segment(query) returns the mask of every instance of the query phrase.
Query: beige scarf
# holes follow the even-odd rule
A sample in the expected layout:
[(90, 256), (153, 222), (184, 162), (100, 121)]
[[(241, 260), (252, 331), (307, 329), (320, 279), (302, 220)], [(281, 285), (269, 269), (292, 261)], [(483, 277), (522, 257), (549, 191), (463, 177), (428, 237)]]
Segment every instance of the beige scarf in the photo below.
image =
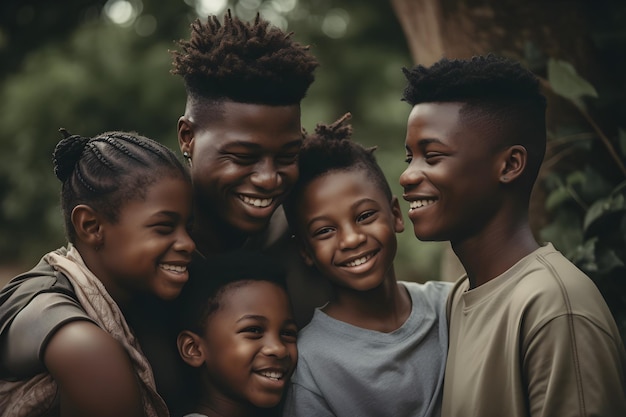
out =
[[(142, 400), (146, 417), (168, 417), (169, 413), (164, 401), (157, 393), (153, 374), (150, 365), (141, 350), (138, 342), (129, 327), (118, 306), (108, 293), (98, 278), (87, 268), (78, 251), (70, 244), (67, 254), (63, 255), (56, 252), (49, 252), (44, 258), (54, 269), (64, 274), (72, 284), (78, 299), (88, 316), (122, 345), (128, 354), (141, 384)], [(41, 374), (25, 381), (0, 381), (0, 417), (24, 417), (36, 415), (45, 415), (58, 400), (56, 383), (49, 374)]]

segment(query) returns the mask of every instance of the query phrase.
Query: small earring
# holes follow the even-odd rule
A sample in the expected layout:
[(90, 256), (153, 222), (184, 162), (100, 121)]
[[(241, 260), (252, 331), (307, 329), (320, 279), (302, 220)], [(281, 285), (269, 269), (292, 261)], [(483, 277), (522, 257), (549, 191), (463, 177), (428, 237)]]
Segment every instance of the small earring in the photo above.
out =
[(183, 156), (187, 161), (190, 168), (192, 167), (192, 159), (189, 153), (190, 152), (184, 151), (183, 154)]

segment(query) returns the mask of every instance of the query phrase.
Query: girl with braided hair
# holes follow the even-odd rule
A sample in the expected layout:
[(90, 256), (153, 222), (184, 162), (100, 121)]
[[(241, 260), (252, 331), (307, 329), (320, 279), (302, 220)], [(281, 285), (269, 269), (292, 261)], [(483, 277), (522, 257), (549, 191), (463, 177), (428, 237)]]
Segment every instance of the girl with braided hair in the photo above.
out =
[(152, 370), (125, 318), (125, 313), (140, 294), (149, 294), (162, 300), (170, 300), (178, 296), (188, 278), (187, 268), (195, 246), (187, 231), (191, 215), (192, 188), (187, 170), (171, 151), (159, 143), (133, 133), (107, 132), (90, 139), (64, 132), (65, 138), (58, 143), (54, 152), (54, 172), (62, 183), (61, 202), (69, 245), (45, 255), (35, 268), (11, 280), (0, 293), (0, 415), (9, 417), (62, 415), (101, 416), (169, 416), (168, 409), (156, 389)]
[(445, 304), (451, 284), (442, 282), (415, 283), (396, 280), (393, 265), (397, 247), (396, 233), (402, 232), (404, 227), (399, 204), (373, 154), (373, 149), (368, 149), (350, 140), (351, 128), (347, 123), (348, 113), (331, 125), (318, 125), (314, 134), (307, 136), (299, 155), (300, 176), (285, 204), (285, 211), (305, 263), (319, 271), (331, 285), (332, 295), (328, 303), (315, 310), (312, 321), (299, 332), (297, 344), (299, 359), (285, 403), (284, 416), (296, 417), (301, 416), (439, 416), (447, 343)]

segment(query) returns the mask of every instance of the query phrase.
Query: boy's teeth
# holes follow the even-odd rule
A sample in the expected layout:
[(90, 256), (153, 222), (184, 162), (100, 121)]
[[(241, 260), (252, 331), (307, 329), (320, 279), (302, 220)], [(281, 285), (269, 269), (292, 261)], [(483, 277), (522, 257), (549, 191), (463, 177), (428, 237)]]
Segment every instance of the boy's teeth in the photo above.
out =
[(260, 374), (265, 377), (276, 380), (280, 380), (283, 376), (283, 374), (282, 372), (272, 371), (264, 371), (260, 372)]
[(186, 266), (173, 265), (165, 264), (161, 264), (160, 267), (165, 270), (177, 272), (184, 272), (188, 269), (187, 268)]
[(257, 207), (259, 207), (263, 208), (267, 207), (272, 203), (273, 199), (270, 198), (268, 199), (251, 198), (246, 196), (241, 195), (241, 200), (247, 204)]
[(368, 255), (350, 262), (346, 264), (347, 266), (352, 267), (360, 265), (368, 261), (371, 257), (371, 255)]
[(412, 201), (410, 203), (410, 209), (412, 209), (424, 207), (433, 203), (434, 203), (434, 200), (428, 199), (420, 199), (422, 200), (418, 200)]

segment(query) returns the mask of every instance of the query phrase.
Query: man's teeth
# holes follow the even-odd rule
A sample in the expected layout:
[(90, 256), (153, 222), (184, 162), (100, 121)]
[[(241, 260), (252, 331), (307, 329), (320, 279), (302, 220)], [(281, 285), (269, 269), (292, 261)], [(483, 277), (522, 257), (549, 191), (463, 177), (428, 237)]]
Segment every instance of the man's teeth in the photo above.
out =
[(239, 198), (245, 203), (256, 207), (260, 207), (263, 208), (267, 207), (271, 204), (273, 200), (272, 198), (267, 199), (251, 198), (243, 195)]
[(411, 201), (410, 204), (410, 209), (414, 209), (424, 207), (432, 204), (436, 201), (432, 199), (422, 199), (420, 200)]
[(187, 271), (187, 267), (185, 266), (174, 265), (166, 264), (161, 264), (160, 267), (165, 270), (177, 272), (181, 273)]
[(370, 259), (371, 259), (372, 255), (370, 254), (352, 261), (346, 264), (346, 266), (351, 267), (357, 266), (362, 264), (366, 262)]
[(261, 371), (260, 374), (261, 375), (270, 379), (276, 380), (280, 380), (283, 376), (284, 374), (283, 372), (273, 371)]

